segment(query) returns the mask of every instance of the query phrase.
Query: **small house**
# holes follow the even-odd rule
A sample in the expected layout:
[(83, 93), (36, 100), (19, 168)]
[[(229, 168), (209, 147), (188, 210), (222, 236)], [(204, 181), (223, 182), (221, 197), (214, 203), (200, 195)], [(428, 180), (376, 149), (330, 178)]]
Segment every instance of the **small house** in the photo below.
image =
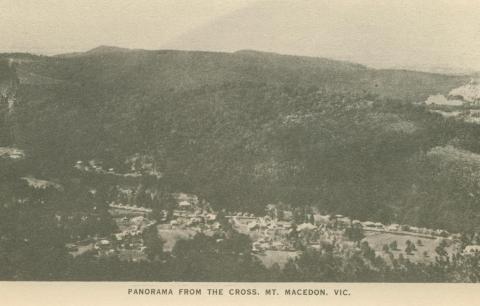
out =
[(363, 226), (369, 228), (374, 228), (376, 227), (374, 222), (368, 221), (366, 221), (362, 223)]
[(178, 205), (180, 209), (187, 210), (191, 208), (192, 208), (192, 204), (190, 202), (186, 201), (181, 201)]
[(473, 255), (480, 254), (480, 245), (469, 245), (464, 248), (463, 253), (465, 255)]
[(384, 225), (382, 223), (378, 222), (375, 223), (375, 228), (380, 229), (384, 229)]
[(400, 225), (398, 224), (390, 224), (387, 228), (388, 231), (398, 231), (400, 229)]

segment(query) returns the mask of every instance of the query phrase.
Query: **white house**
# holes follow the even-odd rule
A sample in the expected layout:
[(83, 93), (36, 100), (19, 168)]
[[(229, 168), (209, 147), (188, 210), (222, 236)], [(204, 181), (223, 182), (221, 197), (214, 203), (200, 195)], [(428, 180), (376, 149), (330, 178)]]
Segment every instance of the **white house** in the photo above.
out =
[(469, 245), (464, 248), (463, 253), (465, 255), (471, 255), (480, 254), (480, 245)]

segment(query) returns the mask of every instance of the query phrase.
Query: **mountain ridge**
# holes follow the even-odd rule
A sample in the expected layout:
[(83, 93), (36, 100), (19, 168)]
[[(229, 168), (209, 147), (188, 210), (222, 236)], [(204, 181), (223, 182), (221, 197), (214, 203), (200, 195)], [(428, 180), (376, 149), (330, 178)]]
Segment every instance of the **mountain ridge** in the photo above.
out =
[(99, 45), (99, 46), (83, 51), (64, 53), (53, 55), (41, 55), (25, 52), (10, 52), (0, 53), (0, 57), (23, 58), (21, 59), (36, 60), (43, 58), (60, 58), (64, 59), (88, 56), (102, 56), (110, 54), (133, 54), (137, 53), (154, 54), (170, 53), (187, 54), (207, 54), (236, 55), (258, 57), (268, 58), (269, 57), (274, 57), (286, 59), (294, 59), (314, 62), (335, 63), (354, 67), (360, 69), (368, 69), (374, 71), (391, 71), (438, 75), (445, 76), (465, 77), (478, 75), (478, 72), (471, 70), (463, 70), (459, 72), (453, 69), (443, 67), (437, 68), (427, 68), (408, 66), (402, 66), (386, 68), (375, 68), (367, 65), (345, 60), (319, 56), (315, 56), (288, 54), (250, 49), (240, 49), (232, 52), (224, 51), (214, 51), (192, 50), (172, 49), (168, 48), (164, 49), (141, 49), (120, 47), (111, 45)]

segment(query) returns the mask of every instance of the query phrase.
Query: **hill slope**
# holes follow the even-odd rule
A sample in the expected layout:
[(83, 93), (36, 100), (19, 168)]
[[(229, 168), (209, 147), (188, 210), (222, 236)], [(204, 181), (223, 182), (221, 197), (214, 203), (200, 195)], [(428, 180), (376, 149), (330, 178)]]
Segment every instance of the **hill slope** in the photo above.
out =
[[(136, 154), (149, 157), (163, 174), (161, 189), (195, 192), (216, 206), (261, 211), (268, 202), (282, 201), (294, 205), (315, 205), (327, 211), (344, 213), (362, 219), (370, 218), (386, 222), (399, 220), (403, 222), (472, 230), (480, 212), (475, 198), (468, 210), (469, 222), (463, 223), (465, 211), (459, 211), (454, 204), (465, 200), (469, 191), (437, 196), (431, 182), (429, 178), (447, 170), (428, 166), (432, 161), (427, 152), (431, 149), (453, 143), (461, 148), (479, 152), (475, 127), (449, 121), (412, 104), (434, 94), (444, 94), (468, 81), (467, 77), (392, 70), (374, 70), (361, 65), (318, 58), (300, 57), (250, 51), (231, 53), (130, 50), (103, 47), (74, 56), (42, 57), (18, 63), (17, 72), (23, 75), (17, 94), (18, 104), (9, 119), (15, 144), (28, 152), (30, 172), (45, 177), (64, 178), (69, 176), (73, 165), (78, 160), (97, 159), (118, 170), (125, 166), (125, 160)], [(434, 202), (443, 210), (431, 210)], [(443, 181), (446, 187), (452, 181)]]

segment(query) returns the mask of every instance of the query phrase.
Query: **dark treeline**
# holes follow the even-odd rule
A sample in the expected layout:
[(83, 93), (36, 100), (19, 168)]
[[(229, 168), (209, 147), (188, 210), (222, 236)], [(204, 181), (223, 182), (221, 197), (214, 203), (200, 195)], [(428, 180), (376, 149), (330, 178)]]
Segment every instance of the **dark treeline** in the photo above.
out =
[[(361, 250), (346, 254), (340, 254), (327, 249), (322, 251), (306, 250), (299, 258), (289, 261), (282, 269), (277, 265), (267, 268), (255, 257), (218, 243), (212, 238), (199, 234), (192, 240), (184, 241), (174, 248), (172, 254), (160, 261), (134, 263), (120, 261), (114, 258), (108, 259), (98, 259), (85, 255), (71, 261), (69, 267), (57, 275), (58, 279), (64, 280), (133, 281), (204, 281), (247, 282), (476, 282), (480, 281), (479, 256), (465, 256), (457, 255), (450, 259), (439, 257), (435, 263), (429, 264), (413, 263), (406, 259), (392, 259), (390, 264), (374, 254), (368, 245), (362, 245)], [(237, 244), (236, 238), (230, 238), (229, 244)]]

